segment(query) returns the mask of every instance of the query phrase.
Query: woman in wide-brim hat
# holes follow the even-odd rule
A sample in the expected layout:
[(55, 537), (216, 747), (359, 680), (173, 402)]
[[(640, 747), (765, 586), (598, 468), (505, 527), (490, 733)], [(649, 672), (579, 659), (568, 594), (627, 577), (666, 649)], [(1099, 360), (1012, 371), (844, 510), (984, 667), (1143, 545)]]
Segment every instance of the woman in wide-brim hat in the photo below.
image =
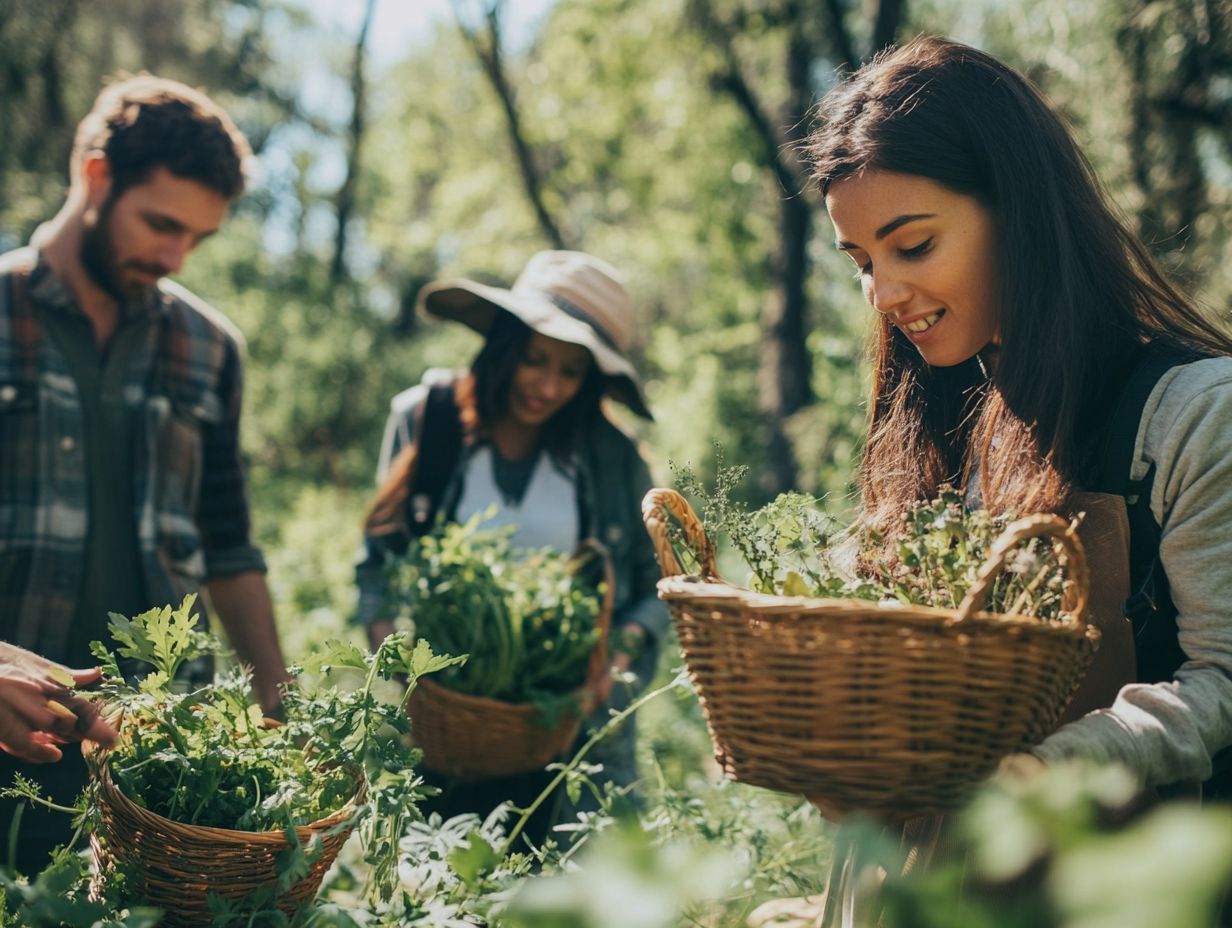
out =
[[(512, 525), (514, 547), (573, 551), (581, 539), (596, 538), (609, 550), (615, 582), (612, 622), (613, 665), (644, 682), (651, 675), (668, 616), (655, 591), (658, 569), (640, 517), (640, 501), (651, 485), (648, 469), (632, 440), (608, 418), (602, 400), (606, 395), (646, 419), (652, 418), (628, 354), (634, 330), (633, 303), (617, 272), (605, 262), (581, 252), (549, 251), (534, 255), (512, 288), (493, 287), (465, 279), (434, 282), (420, 291), (419, 310), (428, 317), (461, 322), (485, 337), (468, 371), (428, 371), (421, 383), (394, 397), (380, 454), (378, 492), (365, 522), (365, 554), (358, 567), (359, 613), (374, 645), (394, 629), (386, 604), (385, 560), (444, 519), (456, 522), (495, 508), (485, 525)], [(431, 803), (443, 816), (469, 810), (483, 815), (502, 800), (526, 806), (547, 782), (547, 775), (535, 774), (482, 783), (455, 784), (434, 777), (445, 792)], [(601, 745), (604, 777), (623, 785), (635, 779), (632, 725)], [(632, 688), (616, 685), (591, 719), (606, 720), (609, 708), (633, 696)], [(551, 819), (547, 814), (537, 819), (530, 838), (541, 840)]]

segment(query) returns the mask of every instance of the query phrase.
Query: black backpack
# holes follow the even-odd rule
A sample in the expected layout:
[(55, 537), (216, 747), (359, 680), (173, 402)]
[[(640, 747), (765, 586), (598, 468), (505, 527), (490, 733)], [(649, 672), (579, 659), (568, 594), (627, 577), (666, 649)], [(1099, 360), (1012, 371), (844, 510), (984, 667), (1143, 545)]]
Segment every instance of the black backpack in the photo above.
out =
[(425, 401), (418, 433), (418, 445), (415, 464), (407, 494), (405, 520), (408, 536), (417, 538), (427, 534), (435, 527), (445, 491), (457, 468), (463, 444), (463, 432), (452, 383), (430, 385)]

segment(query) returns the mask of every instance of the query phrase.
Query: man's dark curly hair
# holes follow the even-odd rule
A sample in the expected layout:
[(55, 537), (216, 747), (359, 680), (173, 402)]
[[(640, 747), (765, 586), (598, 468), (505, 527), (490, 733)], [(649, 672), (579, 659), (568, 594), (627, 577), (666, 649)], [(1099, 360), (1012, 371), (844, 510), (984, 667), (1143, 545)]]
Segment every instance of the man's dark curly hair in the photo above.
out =
[(164, 167), (176, 177), (197, 181), (228, 199), (234, 199), (244, 191), (246, 165), (253, 155), (247, 141), (226, 113), (204, 94), (178, 82), (144, 74), (111, 83), (99, 95), (92, 109), (77, 127), (71, 161), (75, 177), (87, 155), (97, 152), (105, 156), (110, 165), (113, 185), (111, 195), (115, 197), (131, 186), (144, 182), (157, 167)]

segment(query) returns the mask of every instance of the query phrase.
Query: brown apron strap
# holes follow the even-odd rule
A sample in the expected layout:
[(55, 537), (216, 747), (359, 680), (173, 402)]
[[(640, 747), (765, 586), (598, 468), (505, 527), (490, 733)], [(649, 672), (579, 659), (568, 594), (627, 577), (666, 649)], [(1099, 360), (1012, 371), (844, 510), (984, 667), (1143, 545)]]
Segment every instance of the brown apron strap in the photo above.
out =
[(1078, 532), (1086, 552), (1090, 571), (1090, 621), (1101, 632), (1101, 641), (1091, 666), (1062, 714), (1059, 724), (1064, 724), (1097, 709), (1111, 706), (1121, 688), (1136, 680), (1136, 664), (1132, 626), (1123, 614), (1123, 606), (1130, 594), (1129, 525), (1125, 499), (1119, 495), (1099, 493), (1079, 493), (1075, 495), (1073, 516), (1081, 512), (1083, 516)]

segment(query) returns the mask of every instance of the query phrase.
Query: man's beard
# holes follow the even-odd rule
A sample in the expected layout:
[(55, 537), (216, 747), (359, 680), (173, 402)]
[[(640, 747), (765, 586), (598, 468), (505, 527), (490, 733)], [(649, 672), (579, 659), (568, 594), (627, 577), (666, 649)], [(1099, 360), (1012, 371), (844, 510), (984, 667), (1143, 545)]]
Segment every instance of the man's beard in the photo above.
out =
[[(117, 255), (114, 240), (108, 227), (114, 201), (114, 197), (108, 197), (100, 207), (94, 222), (85, 226), (82, 232), (80, 250), (81, 263), (87, 274), (101, 289), (121, 303), (141, 301), (156, 285), (125, 281)], [(130, 260), (125, 264), (160, 278), (167, 272), (161, 268), (155, 268)]]

